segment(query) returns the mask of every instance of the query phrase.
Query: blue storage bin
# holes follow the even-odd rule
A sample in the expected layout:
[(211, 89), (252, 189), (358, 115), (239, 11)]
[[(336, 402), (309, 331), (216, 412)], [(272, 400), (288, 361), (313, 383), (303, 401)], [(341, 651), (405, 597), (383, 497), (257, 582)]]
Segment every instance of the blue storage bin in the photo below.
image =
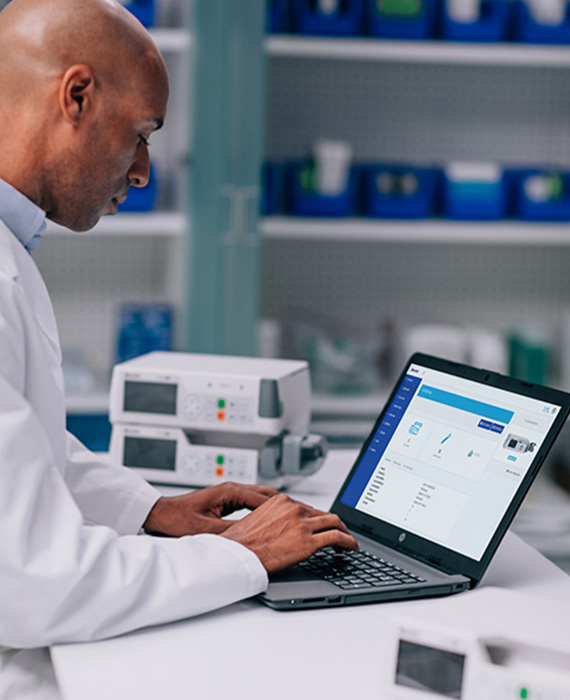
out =
[(146, 27), (151, 27), (154, 25), (155, 17), (155, 0), (120, 0), (121, 3), (131, 11), (134, 16)]
[(334, 196), (324, 195), (314, 192), (303, 184), (303, 171), (310, 167), (310, 161), (299, 161), (286, 164), (285, 169), (285, 182), (286, 204), (287, 211), (293, 215), (306, 216), (341, 217), (354, 214), (357, 186), (357, 176), (354, 167), (350, 171), (348, 184), (344, 192)]
[(152, 211), (155, 207), (157, 196), (157, 176), (154, 168), (151, 163), (148, 184), (142, 188), (131, 186), (128, 192), (126, 201), (119, 205), (118, 212), (145, 212)]
[(570, 221), (570, 173), (553, 170), (525, 169), (513, 173), (514, 199), (514, 216), (523, 219), (539, 221)]
[(302, 34), (317, 35), (340, 36), (346, 37), (359, 35), (362, 31), (363, 21), (363, 0), (339, 0), (339, 11), (331, 14), (324, 14), (317, 9), (317, 0), (293, 0), (293, 18), (294, 30)]
[(268, 33), (287, 33), (291, 31), (292, 27), (291, 9), (290, 0), (268, 0), (267, 6), (266, 27)]
[(506, 173), (502, 173), (501, 177), (496, 182), (458, 181), (450, 179), (444, 170), (441, 178), (442, 182), (441, 204), (443, 216), (453, 219), (464, 220), (495, 220), (505, 218), (508, 212), (509, 179)]
[(449, 14), (447, 1), (443, 0), (443, 10), (441, 20), (441, 37), (448, 40), (485, 42), (502, 41), (507, 39), (511, 4), (510, 0), (482, 0), (479, 18), (472, 22), (463, 22), (454, 20)]
[(522, 0), (515, 0), (514, 5), (514, 39), (518, 41), (533, 43), (570, 43), (570, 4), (566, 6), (566, 11), (564, 19), (560, 24), (552, 25), (548, 25), (537, 22), (531, 14), (528, 5)]
[(388, 165), (374, 165), (362, 167), (363, 209), (364, 215), (375, 217), (408, 219), (413, 218), (424, 218), (434, 215), (436, 177), (433, 169)]
[(271, 162), (267, 162), (263, 165), (262, 180), (261, 213), (266, 216), (275, 214), (282, 210), (283, 206), (283, 166), (279, 163)]
[(387, 38), (414, 39), (422, 39), (433, 38), (435, 34), (436, 7), (435, 0), (366, 0), (365, 12), (366, 33), (372, 36)]
[(117, 337), (117, 362), (123, 362), (146, 353), (157, 351), (171, 351), (173, 347), (173, 334), (172, 311), (169, 305), (158, 303), (138, 304), (123, 304), (119, 310)]
[(76, 437), (89, 449), (94, 452), (107, 452), (109, 448), (111, 433), (112, 428), (107, 414), (67, 414), (66, 421), (66, 427), (68, 431)]

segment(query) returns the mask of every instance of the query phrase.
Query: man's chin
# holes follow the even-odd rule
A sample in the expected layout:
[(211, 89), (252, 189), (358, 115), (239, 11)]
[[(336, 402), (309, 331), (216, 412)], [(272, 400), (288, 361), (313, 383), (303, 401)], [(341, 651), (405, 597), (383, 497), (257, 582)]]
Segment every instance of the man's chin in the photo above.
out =
[(47, 217), (55, 223), (68, 229), (75, 232), (86, 232), (92, 230), (97, 224), (102, 216), (108, 212), (93, 214), (88, 220), (80, 220), (69, 217), (53, 215), (48, 214)]

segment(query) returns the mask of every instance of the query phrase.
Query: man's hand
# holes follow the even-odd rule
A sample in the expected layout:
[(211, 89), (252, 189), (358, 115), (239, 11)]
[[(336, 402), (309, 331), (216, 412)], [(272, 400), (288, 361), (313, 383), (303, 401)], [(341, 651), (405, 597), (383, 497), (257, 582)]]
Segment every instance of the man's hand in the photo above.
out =
[(359, 550), (358, 545), (338, 516), (320, 511), (292, 499), (282, 494), (278, 494), (267, 500), (243, 519), (234, 522), (220, 534), (224, 537), (235, 540), (253, 551), (270, 574), (294, 565), (324, 547), (331, 546), (345, 550)]
[(178, 496), (160, 498), (150, 512), (143, 526), (148, 532), (175, 537), (207, 533), (214, 534), (222, 534), (234, 521), (223, 520), (224, 517), (244, 508), (254, 510), (278, 493), (273, 487), (246, 485), (228, 482), (222, 484)]

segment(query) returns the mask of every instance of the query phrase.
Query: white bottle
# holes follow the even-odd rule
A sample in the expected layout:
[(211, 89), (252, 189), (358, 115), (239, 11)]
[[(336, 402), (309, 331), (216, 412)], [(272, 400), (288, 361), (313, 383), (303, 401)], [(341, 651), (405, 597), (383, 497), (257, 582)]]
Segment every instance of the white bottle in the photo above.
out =
[(448, 15), (453, 21), (463, 23), (473, 23), (479, 19), (481, 10), (481, 0), (447, 0), (446, 6)]
[(315, 191), (322, 195), (337, 196), (346, 191), (348, 184), (350, 170), (353, 154), (353, 149), (349, 143), (342, 141), (320, 140), (314, 144), (314, 157), (315, 167), (313, 184)]
[(525, 0), (531, 16), (536, 23), (546, 26), (553, 26), (560, 25), (564, 20), (566, 12), (567, 0)]

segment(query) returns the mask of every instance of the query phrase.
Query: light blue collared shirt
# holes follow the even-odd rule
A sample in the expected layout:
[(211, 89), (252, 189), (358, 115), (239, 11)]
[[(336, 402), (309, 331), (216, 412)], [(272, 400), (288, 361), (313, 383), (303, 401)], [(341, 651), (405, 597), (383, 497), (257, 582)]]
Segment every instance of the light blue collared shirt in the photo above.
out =
[(0, 178), (0, 218), (30, 253), (34, 251), (40, 244), (41, 237), (46, 228), (46, 213), (25, 196), (5, 181)]

